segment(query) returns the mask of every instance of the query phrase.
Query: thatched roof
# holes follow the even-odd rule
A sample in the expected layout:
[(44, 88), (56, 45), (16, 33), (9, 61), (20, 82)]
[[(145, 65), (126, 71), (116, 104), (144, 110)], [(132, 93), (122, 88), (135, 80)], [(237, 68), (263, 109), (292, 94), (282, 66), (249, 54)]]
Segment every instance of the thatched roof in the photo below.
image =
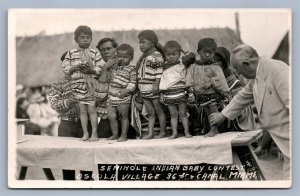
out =
[[(73, 33), (62, 34), (49, 36), (42, 36), (42, 35), (31, 37), (18, 37), (16, 41), (17, 53), (17, 57), (16, 61), (17, 65), (17, 83), (20, 84), (31, 85), (29, 86), (44, 84), (49, 84), (58, 80), (64, 75), (60, 69), (60, 56), (66, 51), (77, 47), (73, 39)], [(205, 29), (159, 30), (155, 30), (161, 43), (163, 44), (170, 40), (176, 40), (181, 44), (183, 49), (189, 51), (196, 52), (198, 40), (205, 37), (209, 37), (214, 38), (219, 46), (223, 46), (229, 49), (230, 51), (235, 47), (240, 44), (237, 37), (234, 32), (234, 31), (228, 28), (209, 28)], [(139, 50), (137, 36), (139, 31), (131, 30), (131, 31), (99, 32), (99, 31), (93, 33), (93, 41), (91, 47), (94, 48), (99, 40), (104, 37), (114, 37), (119, 44), (124, 43), (131, 44), (135, 49), (135, 57), (132, 63), (135, 63), (141, 54)]]
[(279, 45), (277, 49), (272, 58), (278, 60), (280, 60), (288, 64), (289, 64), (289, 32), (287, 32)]

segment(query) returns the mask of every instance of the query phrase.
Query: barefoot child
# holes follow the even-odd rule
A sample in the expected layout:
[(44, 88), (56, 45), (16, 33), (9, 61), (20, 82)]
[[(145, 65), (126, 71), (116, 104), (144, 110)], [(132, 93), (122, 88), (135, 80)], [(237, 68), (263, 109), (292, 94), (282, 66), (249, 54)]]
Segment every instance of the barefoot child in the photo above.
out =
[[(127, 140), (127, 135), (129, 127), (129, 121), (128, 116), (129, 110), (132, 94), (136, 87), (136, 70), (134, 65), (130, 65), (134, 55), (134, 50), (131, 45), (125, 44), (121, 44), (117, 49), (117, 54), (118, 66), (111, 67), (111, 74), (109, 82), (108, 97), (107, 105), (108, 115), (109, 120), (113, 136), (107, 139), (113, 140), (118, 139), (119, 143)], [(121, 124), (122, 130), (121, 135), (119, 138), (118, 129), (117, 114), (118, 112), (121, 119)]]
[(184, 132), (186, 137), (193, 137), (190, 133), (188, 123), (186, 98), (187, 98), (186, 84), (185, 79), (186, 81), (186, 75), (187, 71), (185, 66), (180, 61), (181, 46), (175, 41), (168, 41), (164, 47), (165, 62), (163, 68), (163, 73), (161, 79), (159, 88), (162, 92), (162, 101), (167, 105), (171, 115), (171, 120), (172, 132), (170, 139), (175, 139), (178, 135), (177, 129), (178, 121), (178, 112), (181, 119), (184, 128)]
[[(92, 40), (92, 30), (87, 26), (78, 26), (74, 33), (74, 41), (78, 44), (78, 48), (72, 50), (67, 53), (62, 64), (62, 69), (65, 74), (71, 75), (72, 81), (71, 80), (72, 86), (73, 98), (79, 102), (80, 110), (80, 118), (83, 131), (83, 135), (82, 140), (85, 141), (98, 141), (97, 130), (97, 115), (95, 107), (94, 87), (95, 81), (94, 76), (100, 74), (101, 69), (100, 58), (100, 54), (95, 50), (89, 48)], [(92, 132), (91, 137), (89, 140), (88, 125), (88, 116), (89, 114), (92, 128)]]
[(143, 53), (143, 54), (137, 64), (138, 74), (138, 88), (149, 115), (148, 118), (148, 134), (142, 139), (150, 139), (154, 138), (154, 134), (155, 114), (158, 116), (160, 124), (160, 131), (159, 138), (165, 137), (166, 122), (166, 118), (161, 105), (159, 101), (159, 84), (163, 69), (162, 67), (164, 60), (162, 53), (164, 51), (158, 41), (157, 35), (152, 30), (146, 30), (139, 33), (138, 37), (139, 41), (140, 49)]
[[(188, 70), (187, 77), (187, 86), (189, 86), (189, 99), (194, 99), (194, 94), (196, 97), (196, 104), (202, 106), (207, 116), (209, 116), (211, 113), (218, 112), (217, 104), (221, 102), (225, 97), (229, 95), (229, 89), (223, 72), (219, 65), (214, 64), (214, 54), (217, 46), (214, 39), (208, 38), (203, 38), (198, 43), (198, 53), (200, 56), (201, 60), (190, 66)], [(211, 126), (209, 132), (204, 137), (212, 137), (218, 134), (218, 130), (217, 126)]]

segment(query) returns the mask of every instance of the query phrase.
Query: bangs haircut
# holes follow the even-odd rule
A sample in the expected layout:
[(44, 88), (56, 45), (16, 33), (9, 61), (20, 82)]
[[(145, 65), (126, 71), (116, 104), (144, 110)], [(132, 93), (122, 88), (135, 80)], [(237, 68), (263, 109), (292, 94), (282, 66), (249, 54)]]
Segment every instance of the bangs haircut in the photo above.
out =
[(128, 55), (129, 54), (133, 59), (134, 55), (134, 51), (133, 47), (128, 44), (121, 44), (119, 47), (118, 45), (117, 52), (120, 51), (126, 51)]
[(178, 51), (179, 53), (181, 51), (181, 47), (179, 43), (177, 41), (171, 40), (173, 41), (168, 41), (165, 45), (163, 49), (164, 49), (164, 53), (165, 52), (169, 49), (174, 49)]
[(92, 31), (90, 27), (83, 25), (79, 26), (78, 26), (75, 31), (74, 34), (75, 40), (77, 40), (77, 39), (81, 33), (84, 33), (88, 35), (92, 36)]
[(205, 48), (208, 48), (214, 51), (217, 49), (217, 45), (214, 39), (210, 38), (204, 38), (200, 40), (199, 40), (198, 44), (198, 48), (197, 50), (199, 51)]

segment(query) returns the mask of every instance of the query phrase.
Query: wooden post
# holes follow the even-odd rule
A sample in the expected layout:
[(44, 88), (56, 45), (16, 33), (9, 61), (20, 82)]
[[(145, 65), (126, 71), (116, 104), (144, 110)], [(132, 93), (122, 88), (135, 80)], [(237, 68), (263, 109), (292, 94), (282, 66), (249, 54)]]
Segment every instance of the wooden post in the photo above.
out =
[(241, 36), (240, 35), (240, 31), (239, 18), (239, 14), (237, 11), (235, 14), (236, 31), (237, 37), (239, 42), (242, 43)]

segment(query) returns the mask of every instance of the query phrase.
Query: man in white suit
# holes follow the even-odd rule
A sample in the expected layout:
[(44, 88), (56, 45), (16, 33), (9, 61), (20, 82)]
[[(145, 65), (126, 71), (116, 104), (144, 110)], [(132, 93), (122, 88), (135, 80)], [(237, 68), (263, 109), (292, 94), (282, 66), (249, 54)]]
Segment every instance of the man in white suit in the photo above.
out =
[(210, 115), (210, 122), (212, 126), (217, 125), (224, 121), (226, 118), (234, 120), (243, 109), (254, 101), (258, 111), (258, 115), (263, 129), (267, 129), (276, 144), (284, 156), (283, 170), (284, 178), (289, 180), (290, 172), (290, 131), (289, 127), (290, 99), (290, 89), (289, 85), (290, 69), (288, 65), (281, 61), (263, 58), (258, 56), (257, 52), (252, 47), (245, 45), (240, 45), (233, 50), (231, 62), (234, 68), (247, 79), (252, 79), (243, 89), (236, 94), (229, 104), (221, 112)]

